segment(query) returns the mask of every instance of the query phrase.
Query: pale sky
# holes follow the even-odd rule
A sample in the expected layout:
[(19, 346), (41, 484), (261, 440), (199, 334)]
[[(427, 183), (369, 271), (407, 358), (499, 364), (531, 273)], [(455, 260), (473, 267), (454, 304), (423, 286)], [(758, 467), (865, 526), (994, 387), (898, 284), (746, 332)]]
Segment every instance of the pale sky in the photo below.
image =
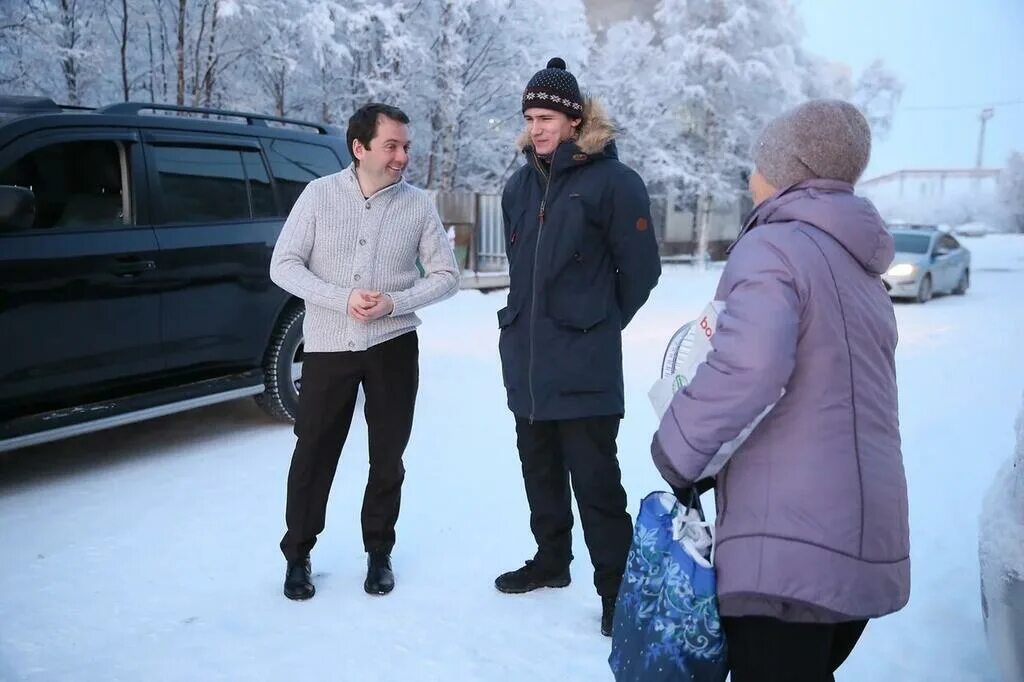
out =
[(1011, 150), (1024, 151), (1024, 0), (933, 0), (926, 2), (903, 0), (797, 0), (806, 32), (804, 47), (827, 58), (849, 64), (857, 75), (875, 58), (881, 58), (904, 81), (904, 93), (888, 139), (876, 140), (866, 178), (901, 169), (922, 168), (971, 168), (975, 165), (979, 131), (979, 114), (983, 106), (995, 105), (995, 115), (987, 124), (984, 167), (1003, 167)]

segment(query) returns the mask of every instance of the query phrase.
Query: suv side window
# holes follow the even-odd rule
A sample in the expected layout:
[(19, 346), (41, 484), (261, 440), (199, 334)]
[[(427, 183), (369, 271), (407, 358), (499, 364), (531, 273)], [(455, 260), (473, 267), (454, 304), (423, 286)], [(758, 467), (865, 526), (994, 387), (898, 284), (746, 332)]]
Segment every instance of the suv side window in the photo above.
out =
[(102, 140), (83, 140), (56, 143), (40, 147), (26, 154), (0, 170), (0, 185), (15, 185), (31, 189), (35, 195), (36, 215), (32, 230), (86, 229), (131, 223), (130, 204), (123, 180), (128, 177), (126, 149), (121, 142)]
[(946, 235), (941, 238), (939, 245), (939, 248), (949, 251), (954, 251), (961, 248), (959, 243), (956, 239), (948, 235)]
[(180, 145), (159, 144), (151, 147), (163, 197), (163, 214), (157, 222), (164, 224), (239, 221), (271, 216), (276, 213), (271, 186), (260, 154), (254, 150), (248, 150)]
[(333, 150), (324, 146), (278, 139), (272, 139), (267, 145), (268, 156), (273, 174), (280, 193), (283, 212), (288, 213), (306, 185), (313, 179), (341, 171), (342, 167)]

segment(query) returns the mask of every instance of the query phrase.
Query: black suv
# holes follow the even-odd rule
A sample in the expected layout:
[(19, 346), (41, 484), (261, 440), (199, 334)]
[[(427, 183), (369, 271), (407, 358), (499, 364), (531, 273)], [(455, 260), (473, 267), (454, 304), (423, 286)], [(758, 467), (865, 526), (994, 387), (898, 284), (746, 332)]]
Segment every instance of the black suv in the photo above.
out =
[(302, 365), (302, 303), (271, 283), (268, 272), (271, 253), (285, 217), (306, 183), (350, 163), (343, 132), (330, 126), (254, 114), (163, 105), (124, 103), (96, 109), (62, 107), (45, 98), (0, 97), (0, 451), (42, 442), (249, 395), (275, 418), (294, 420)]

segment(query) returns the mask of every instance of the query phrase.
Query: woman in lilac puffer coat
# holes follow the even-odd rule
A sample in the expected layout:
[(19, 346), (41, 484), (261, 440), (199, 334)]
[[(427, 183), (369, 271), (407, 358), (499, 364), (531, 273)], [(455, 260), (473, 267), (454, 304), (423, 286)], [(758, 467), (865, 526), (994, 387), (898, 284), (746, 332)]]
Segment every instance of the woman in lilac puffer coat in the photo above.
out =
[(827, 680), (850, 653), (869, 619), (895, 612), (908, 602), (910, 585), (908, 503), (899, 432), (895, 362), (897, 331), (892, 305), (880, 278), (894, 256), (893, 239), (871, 202), (854, 195), (853, 186), (868, 163), (871, 131), (859, 110), (844, 101), (818, 100), (803, 104), (770, 123), (757, 142), (751, 188), (756, 206), (732, 250), (715, 297), (725, 303), (707, 360), (690, 384), (676, 395), (655, 436), (651, 451), (659, 471), (676, 489), (695, 484), (712, 456), (771, 404), (778, 401), (714, 479), (717, 498), (716, 560), (720, 609), (734, 682), (777, 680)]

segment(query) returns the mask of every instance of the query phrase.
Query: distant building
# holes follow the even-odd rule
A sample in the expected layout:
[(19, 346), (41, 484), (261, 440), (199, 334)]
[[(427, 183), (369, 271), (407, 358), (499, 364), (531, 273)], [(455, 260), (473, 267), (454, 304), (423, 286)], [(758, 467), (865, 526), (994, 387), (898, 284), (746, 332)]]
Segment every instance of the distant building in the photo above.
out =
[(644, 20), (651, 20), (659, 0), (583, 0), (586, 8), (588, 22), (592, 30), (602, 32), (615, 23), (633, 18)]
[[(932, 219), (955, 221), (959, 212), (966, 214), (979, 207), (990, 206), (996, 201), (1001, 170), (997, 169), (924, 169), (918, 170), (902, 170), (861, 181), (857, 186), (857, 193), (873, 201), (885, 218)], [(942, 219), (947, 214), (951, 217)]]

